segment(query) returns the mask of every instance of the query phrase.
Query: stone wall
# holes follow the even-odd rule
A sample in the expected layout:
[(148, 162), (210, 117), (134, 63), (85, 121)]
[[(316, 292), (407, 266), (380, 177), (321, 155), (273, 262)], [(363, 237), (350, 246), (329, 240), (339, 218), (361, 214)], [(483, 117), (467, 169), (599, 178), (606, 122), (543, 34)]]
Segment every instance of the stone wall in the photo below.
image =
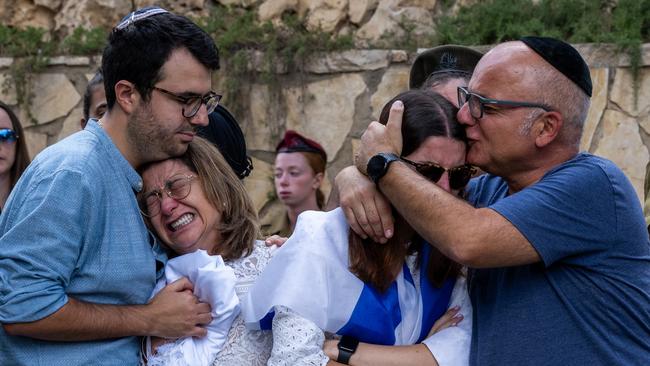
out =
[[(409, 66), (416, 55), (400, 50), (354, 50), (322, 55), (307, 64), (303, 74), (279, 74), (275, 83), (266, 84), (245, 80), (241, 82), (244, 98), (240, 100), (230, 100), (226, 94), (223, 100), (224, 105), (237, 111), (236, 115), (244, 131), (255, 168), (245, 183), (259, 209), (273, 193), (272, 173), (273, 149), (286, 129), (294, 129), (321, 142), (328, 154), (329, 160), (325, 191), (329, 189), (331, 180), (340, 169), (350, 164), (361, 134), (369, 122), (376, 118), (382, 105), (399, 92), (407, 89)], [(644, 44), (637, 103), (634, 99), (633, 84), (628, 57), (610, 45), (576, 45), (590, 65), (594, 88), (592, 102), (581, 146), (585, 150), (610, 159), (619, 165), (631, 180), (641, 200), (646, 166), (650, 157), (650, 44)], [(25, 106), (15, 106), (26, 128), (26, 138), (32, 157), (46, 147), (77, 131), (82, 113), (82, 96), (87, 82), (98, 65), (99, 57), (64, 57), (54, 58), (45, 72), (34, 76), (31, 85), (34, 95), (30, 110), (35, 121), (28, 120)], [(4, 80), (13, 59), (0, 57), (0, 83)], [(12, 105), (16, 105), (16, 94), (12, 89), (0, 92), (0, 99)], [(215, 90), (220, 90), (228, 71), (221, 69), (214, 78)]]

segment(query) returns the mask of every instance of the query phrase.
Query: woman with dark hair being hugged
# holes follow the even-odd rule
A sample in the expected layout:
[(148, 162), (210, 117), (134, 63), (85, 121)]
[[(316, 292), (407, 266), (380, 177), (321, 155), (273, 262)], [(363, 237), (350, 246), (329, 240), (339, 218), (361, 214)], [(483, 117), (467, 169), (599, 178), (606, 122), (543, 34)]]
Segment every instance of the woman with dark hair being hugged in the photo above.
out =
[[(471, 334), (471, 308), (461, 267), (443, 255), (420, 238), (409, 224), (396, 214), (395, 235), (385, 244), (379, 245), (362, 238), (349, 229), (341, 208), (328, 212), (307, 212), (300, 215), (295, 231), (259, 277), (244, 303), (243, 313), (248, 326), (273, 329), (273, 348), (268, 365), (324, 365), (334, 361), (352, 365), (434, 365), (441, 364), (464, 365), (468, 363)], [(392, 158), (404, 161), (424, 176), (449, 192), (461, 195), (463, 188), (472, 175), (473, 168), (465, 164), (466, 139), (463, 127), (455, 119), (457, 108), (438, 94), (429, 91), (415, 90), (400, 94), (385, 106), (380, 118), (381, 123), (387, 123), (389, 111), (394, 102), (401, 101), (404, 105), (402, 156)], [(327, 334), (342, 336), (333, 349), (322, 349)]]
[(14, 186), (24, 171), (30, 163), (30, 159), (24, 137), (23, 129), (17, 117), (10, 107), (4, 103), (0, 101), (0, 210), (1, 210)]

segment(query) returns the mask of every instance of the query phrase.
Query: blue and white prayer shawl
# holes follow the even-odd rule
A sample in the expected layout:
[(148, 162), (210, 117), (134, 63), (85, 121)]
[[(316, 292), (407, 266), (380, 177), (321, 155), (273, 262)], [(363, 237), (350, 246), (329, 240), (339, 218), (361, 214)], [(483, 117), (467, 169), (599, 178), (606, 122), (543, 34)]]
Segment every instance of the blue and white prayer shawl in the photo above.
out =
[(419, 271), (419, 283), (415, 284), (409, 267), (405, 264), (402, 271), (386, 292), (381, 293), (362, 281), (349, 271), (348, 248), (349, 227), (340, 208), (329, 212), (306, 211), (299, 216), (294, 234), (277, 252), (258, 279), (241, 306), (247, 326), (253, 329), (270, 329), (275, 306), (285, 306), (315, 323), (318, 327), (327, 332), (351, 336), (363, 342), (386, 345), (408, 345), (420, 342), (425, 338), (436, 320), (447, 310), (455, 279), (447, 280), (441, 288), (436, 288), (427, 278), (428, 259), (431, 249), (428, 243), (423, 245)]

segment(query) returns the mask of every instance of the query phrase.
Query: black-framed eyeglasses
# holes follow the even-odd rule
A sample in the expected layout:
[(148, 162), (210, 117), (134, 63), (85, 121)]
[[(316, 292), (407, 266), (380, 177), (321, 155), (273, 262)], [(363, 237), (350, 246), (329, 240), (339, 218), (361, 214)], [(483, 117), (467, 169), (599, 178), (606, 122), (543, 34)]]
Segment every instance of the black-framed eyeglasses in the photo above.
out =
[(214, 111), (218, 105), (222, 96), (211, 91), (202, 96), (200, 95), (185, 96), (174, 93), (165, 89), (153, 86), (153, 89), (162, 93), (175, 100), (183, 105), (182, 114), (186, 118), (192, 118), (197, 114), (200, 108), (201, 104), (206, 104), (206, 109), (208, 114)]
[(5, 143), (3, 142), (12, 143), (18, 140), (18, 135), (11, 129), (3, 128), (5, 129), (0, 129), (0, 143)]
[(450, 189), (457, 190), (464, 188), (476, 171), (476, 168), (467, 164), (450, 168), (445, 168), (433, 162), (422, 163), (414, 162), (405, 158), (400, 157), (401, 160), (414, 167), (417, 172), (424, 177), (434, 183), (437, 183), (445, 172), (448, 172)]
[(482, 119), (486, 105), (491, 105), (509, 108), (517, 108), (521, 107), (532, 108), (540, 108), (547, 112), (552, 111), (552, 108), (544, 104), (524, 102), (492, 99), (487, 98), (475, 93), (469, 92), (466, 87), (458, 87), (457, 91), (459, 107), (460, 108), (466, 103), (468, 103), (469, 110), (472, 117), (476, 119)]
[(171, 177), (165, 182), (163, 186), (158, 189), (153, 190), (146, 193), (138, 201), (142, 214), (147, 217), (155, 217), (160, 211), (163, 196), (163, 192), (169, 197), (177, 200), (181, 200), (187, 197), (191, 190), (191, 181), (197, 177), (194, 175), (178, 174)]

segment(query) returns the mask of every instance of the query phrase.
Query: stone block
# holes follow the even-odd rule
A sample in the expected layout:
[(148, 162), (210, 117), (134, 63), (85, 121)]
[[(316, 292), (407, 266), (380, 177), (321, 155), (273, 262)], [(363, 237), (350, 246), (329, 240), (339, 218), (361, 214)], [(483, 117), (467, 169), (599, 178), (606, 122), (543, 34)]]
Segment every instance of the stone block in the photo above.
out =
[(309, 72), (319, 74), (346, 72), (367, 71), (377, 70), (382, 68), (386, 68), (389, 64), (390, 51), (384, 50), (349, 50), (340, 52), (324, 53), (313, 56), (307, 63), (305, 69)]
[(618, 111), (610, 110), (606, 110), (603, 116), (602, 125), (602, 133), (599, 140), (594, 154), (610, 159), (620, 167), (632, 183), (637, 193), (640, 202), (643, 202), (643, 193), (645, 174), (645, 169), (650, 157), (648, 149), (643, 143), (639, 131), (639, 126), (634, 118)]
[(371, 97), (370, 101), (372, 110), (372, 115), (373, 119), (377, 120), (384, 105), (390, 100), (402, 91), (408, 90), (409, 71), (409, 67), (402, 66), (400, 67), (394, 67), (390, 68), (384, 73), (375, 93)]
[(9, 67), (12, 65), (14, 60), (13, 57), (0, 57), (0, 68), (4, 68)]
[(13, 83), (7, 74), (0, 74), (0, 101), (1, 101), (9, 105), (17, 105), (17, 97), (15, 87)]
[(618, 68), (614, 80), (611, 93), (611, 101), (615, 103), (624, 111), (630, 115), (637, 116), (644, 111), (650, 110), (650, 67), (644, 67), (639, 72), (639, 80), (637, 105), (635, 106), (634, 90), (633, 83), (633, 77), (630, 68)]
[(58, 56), (50, 58), (49, 65), (54, 66), (58, 65), (75, 66), (88, 66), (90, 63), (90, 58), (86, 56)]
[(76, 27), (83, 26), (87, 28), (96, 27), (103, 27), (107, 29), (111, 29), (118, 24), (120, 20), (132, 10), (134, 6), (139, 7), (130, 0), (79, 0), (77, 1), (64, 1), (61, 10), (57, 12), (54, 18), (55, 24), (55, 30), (68, 34)]
[(250, 122), (243, 126), (246, 138), (247, 148), (253, 150), (274, 151), (275, 146), (271, 140), (278, 133), (273, 133), (271, 120), (269, 122), (269, 110), (273, 107), (270, 102), (270, 94), (268, 85), (256, 84), (251, 87), (250, 94), (249, 110), (250, 116)]
[(347, 74), (324, 80), (311, 83), (306, 85), (306, 90), (285, 93), (288, 109), (298, 104), (301, 113), (288, 114), (286, 128), (296, 130), (300, 133), (317, 140), (324, 148), (327, 153), (330, 162), (335, 158), (352, 126), (355, 113), (355, 105), (357, 98), (367, 91), (367, 87), (360, 74)]
[(47, 73), (35, 75), (34, 82), (32, 88), (34, 95), (33, 102), (30, 108), (34, 117), (38, 123), (46, 123), (69, 114), (70, 110), (79, 103), (81, 97), (73, 85), (64, 74), (52, 74)]
[(33, 27), (38, 28), (42, 28), (48, 30), (52, 30), (55, 24), (53, 11), (45, 7), (37, 5), (30, 0), (18, 0), (13, 2), (11, 16), (4, 25), (10, 25), (19, 28)]
[(605, 110), (608, 102), (609, 76), (609, 68), (591, 68), (590, 71), (593, 87), (593, 91), (591, 100), (591, 104), (583, 130), (583, 134), (580, 145), (580, 149), (583, 151), (590, 151), (594, 134)]
[(30, 157), (33, 160), (35, 156), (48, 146), (48, 135), (43, 133), (37, 132), (34, 128), (24, 127), (25, 140)]
[(406, 51), (402, 50), (391, 50), (390, 53), (390, 62), (393, 63), (400, 63), (407, 62), (408, 60), (408, 54)]
[(366, 16), (367, 14), (376, 9), (379, 0), (353, 0), (349, 2), (348, 12), (349, 20), (353, 23), (359, 25)]
[(40, 6), (45, 7), (53, 11), (57, 11), (60, 7), (62, 2), (62, 0), (34, 0), (34, 4)]
[(59, 141), (72, 134), (81, 130), (80, 121), (83, 115), (83, 107), (78, 107), (73, 110), (64, 121), (60, 131), (55, 141)]
[(261, 21), (267, 21), (276, 18), (280, 17), (284, 12), (288, 10), (293, 9), (298, 6), (298, 0), (266, 0), (259, 6), (258, 11), (258, 19)]
[(344, 20), (347, 15), (348, 0), (313, 0), (309, 2), (309, 8), (305, 23), (305, 26), (310, 30), (321, 30), (325, 32), (331, 32), (335, 30), (340, 23)]

